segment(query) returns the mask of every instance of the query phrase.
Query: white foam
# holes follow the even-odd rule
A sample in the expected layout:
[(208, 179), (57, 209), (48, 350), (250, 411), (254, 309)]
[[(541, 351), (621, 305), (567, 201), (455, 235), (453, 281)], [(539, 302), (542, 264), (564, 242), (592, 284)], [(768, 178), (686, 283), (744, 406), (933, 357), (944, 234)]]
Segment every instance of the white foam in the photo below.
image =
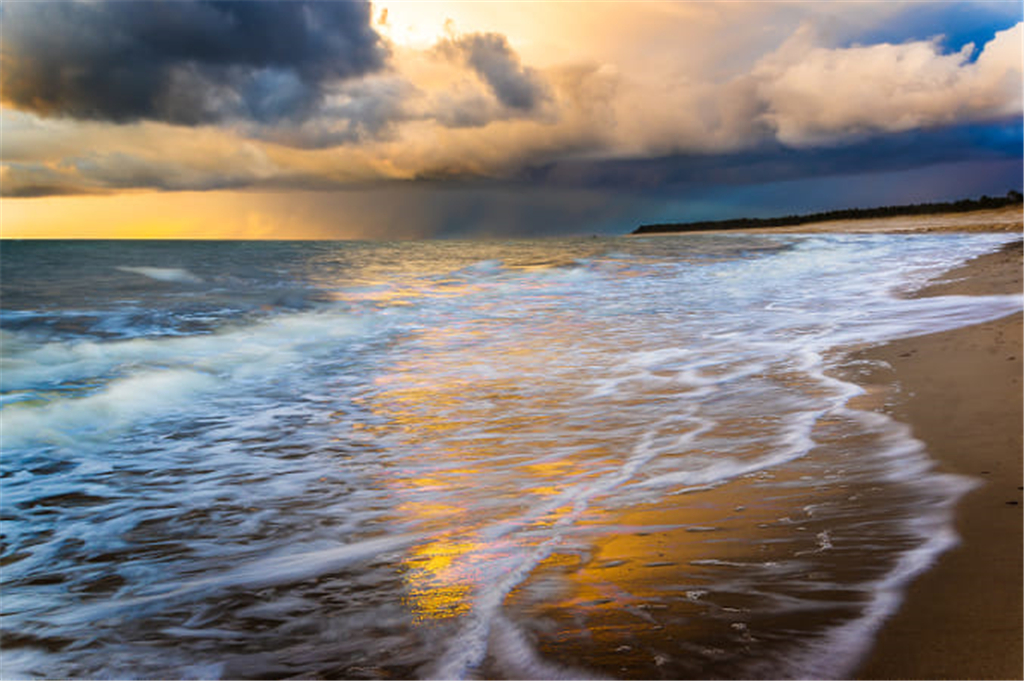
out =
[(908, 524), (917, 529), (916, 535), (921, 542), (917, 547), (903, 553), (894, 568), (878, 581), (862, 585), (862, 592), (871, 596), (861, 616), (829, 630), (821, 637), (807, 643), (805, 647), (788, 655), (783, 671), (793, 677), (831, 679), (849, 678), (870, 649), (877, 631), (890, 616), (895, 613), (902, 601), (905, 590), (911, 581), (933, 565), (938, 556), (956, 546), (960, 541), (950, 523), (950, 509), (958, 499), (972, 487), (972, 483), (963, 478), (949, 478), (945, 480), (954, 493), (940, 511), (915, 518)]
[(219, 381), (211, 374), (190, 370), (167, 370), (146, 372), (110, 382), (104, 389), (84, 397), (55, 399), (41, 406), (27, 403), (16, 403), (5, 406), (0, 413), (3, 444), (7, 447), (18, 447), (39, 441), (70, 445), (83, 440), (104, 440), (138, 420), (166, 413), (187, 404), (192, 404), (204, 394), (216, 389)]
[(115, 269), (122, 271), (141, 275), (158, 281), (184, 283), (202, 283), (203, 279), (183, 268), (149, 267), (143, 266), (139, 267), (119, 266)]
[[(641, 277), (619, 277), (607, 267), (528, 271), (488, 260), (444, 277), (399, 274), (382, 295), (340, 297), (357, 309), (370, 310), (361, 320), (331, 310), (282, 315), (200, 336), (123, 341), (4, 345), (3, 387), (20, 392), (2, 410), (4, 447), (59, 443), (78, 456), (74, 476), (38, 478), (25, 469), (4, 480), (9, 505), (40, 496), (33, 486), (43, 479), (49, 494), (93, 489), (95, 474), (132, 467), (160, 492), (156, 511), (127, 493), (89, 517), (54, 520), (54, 538), (12, 568), (27, 575), (58, 560), (63, 541), (81, 534), (91, 555), (120, 548), (139, 519), (164, 521), (167, 507), (246, 509), (218, 528), (216, 539), (188, 540), (189, 560), (130, 561), (136, 575), (104, 612), (84, 606), (75, 614), (88, 624), (117, 608), (116, 617), (227, 591), (301, 584), (422, 541), (463, 540), (474, 548), (448, 559), (468, 594), (468, 614), (437, 628), (455, 635), (431, 642), (432, 674), (446, 678), (473, 676), (488, 655), (511, 676), (557, 678), (583, 674), (544, 660), (503, 606), (508, 595), (556, 550), (588, 555), (595, 526), (582, 522), (597, 504), (602, 510), (720, 486), (748, 474), (770, 488), (773, 468), (815, 449), (815, 426), (824, 415), (872, 435), (879, 449), (862, 454), (872, 480), (928, 485), (933, 494), (907, 523), (922, 545), (901, 557), (897, 570), (863, 587), (874, 599), (864, 616), (828, 634), (842, 655), (818, 646), (793, 659), (794, 675), (822, 676), (842, 672), (869, 643), (873, 627), (897, 606), (906, 581), (950, 545), (948, 504), (961, 492), (962, 480), (936, 476), (920, 443), (884, 415), (858, 412), (844, 406), (861, 389), (826, 375), (822, 358), (836, 348), (983, 320), (1020, 309), (1021, 297), (898, 299), (884, 293), (906, 279), (893, 265), (905, 257), (894, 240), (875, 239), (853, 249), (845, 240), (814, 237), (785, 253), (752, 261), (716, 261), (696, 266), (664, 257)], [(110, 439), (140, 421), (183, 414), (192, 408), (211, 417), (200, 434), (167, 439), (139, 458)], [(229, 639), (235, 634), (198, 621), (164, 630), (187, 648), (191, 638)], [(809, 544), (816, 553), (851, 550), (851, 538), (830, 524)], [(921, 258), (913, 277), (968, 254), (935, 256), (927, 239), (905, 246)], [(695, 565), (779, 573), (778, 563), (730, 562), (704, 556)], [(396, 528), (402, 535), (328, 543), (355, 530)], [(341, 345), (379, 329), (398, 330), (386, 343)], [(109, 445), (111, 456), (79, 456), (89, 443)], [(395, 511), (403, 502), (430, 507), (435, 516)], [(405, 308), (379, 305), (395, 292), (408, 292)], [(184, 494), (178, 475), (202, 458)], [(289, 523), (288, 536), (267, 538), (267, 528)], [(711, 600), (707, 592), (688, 587), (687, 598)], [(116, 476), (105, 475), (102, 483), (117, 497)], [(372, 593), (395, 607), (401, 594)], [(367, 413), (348, 414), (353, 394)], [(741, 420), (752, 415), (767, 417), (754, 428)], [(530, 488), (532, 474), (545, 486)]]
[(498, 617), (492, 626), (489, 647), (503, 673), (513, 679), (548, 679), (552, 680), (573, 679), (600, 679), (607, 678), (584, 670), (555, 664), (543, 659), (521, 629), (505, 617)]
[[(246, 381), (265, 381), (278, 372), (335, 351), (338, 342), (359, 334), (366, 326), (346, 315), (309, 313), (279, 316), (253, 326), (236, 328), (209, 335), (100, 342), (51, 343), (0, 359), (4, 390), (25, 397), (0, 405), (0, 438), (6, 448), (19, 448), (45, 443), (67, 446), (100, 445), (139, 423), (167, 415), (208, 411), (210, 401), (220, 394), (235, 394)], [(82, 383), (81, 389), (60, 394), (44, 393), (45, 401), (32, 388), (43, 382), (55, 384)]]
[(310, 580), (336, 571), (348, 565), (407, 547), (422, 539), (422, 534), (407, 533), (353, 542), (317, 551), (295, 552), (263, 558), (237, 567), (223, 574), (186, 583), (177, 593), (210, 588), (261, 588)]
[(123, 598), (81, 608), (68, 621), (87, 621), (111, 616), (118, 612), (173, 601), (196, 598), (212, 592), (237, 589), (258, 589), (313, 580), (321, 576), (333, 573), (352, 564), (375, 558), (383, 554), (403, 549), (423, 539), (421, 534), (404, 533), (396, 535), (356, 541), (329, 548), (309, 551), (295, 550), (243, 563), (222, 573), (182, 582), (163, 582), (144, 593), (128, 598)]
[(532, 573), (535, 568), (552, 553), (561, 540), (557, 534), (526, 553), (511, 557), (499, 575), (504, 575), (486, 583), (484, 588), (476, 593), (471, 611), (464, 619), (464, 624), (448, 645), (426, 677), (434, 679), (451, 679), (464, 678), (469, 671), (479, 666), (487, 654), (492, 631), (495, 624), (502, 620), (501, 607), (508, 594)]
[(88, 341), (52, 342), (38, 347), (27, 343), (5, 348), (5, 355), (0, 361), (4, 391), (26, 390), (44, 384), (64, 384), (82, 381), (101, 383), (112, 374), (150, 370), (158, 367), (187, 369), (233, 378), (260, 374), (284, 365), (333, 351), (338, 341), (365, 333), (367, 326), (351, 316), (334, 313), (305, 312), (274, 317), (254, 325), (229, 328), (213, 334), (182, 337), (140, 338), (104, 342)]

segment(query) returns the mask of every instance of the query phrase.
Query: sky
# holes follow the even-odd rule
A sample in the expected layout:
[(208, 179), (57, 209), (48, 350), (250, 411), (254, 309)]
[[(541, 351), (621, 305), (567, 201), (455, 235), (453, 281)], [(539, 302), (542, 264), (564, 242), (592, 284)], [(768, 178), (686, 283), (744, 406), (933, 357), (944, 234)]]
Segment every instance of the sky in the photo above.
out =
[(1023, 50), (1024, 5), (1020, 2), (723, 1), (538, 2), (393, 0), (369, 2), (318, 0), (195, 2), (189, 0), (97, 2), (7, 0), (0, 5), (0, 232), (3, 238), (395, 239), (623, 234), (641, 223), (772, 216), (843, 208), (951, 200), (1021, 189), (1024, 166)]

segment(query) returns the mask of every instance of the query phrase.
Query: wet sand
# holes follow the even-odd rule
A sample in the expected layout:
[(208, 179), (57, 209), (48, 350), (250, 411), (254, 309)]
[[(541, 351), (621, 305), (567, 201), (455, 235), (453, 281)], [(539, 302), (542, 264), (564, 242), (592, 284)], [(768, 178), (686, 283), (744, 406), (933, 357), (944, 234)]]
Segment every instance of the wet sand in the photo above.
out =
[[(867, 401), (912, 427), (914, 435), (924, 442), (939, 471), (968, 476), (978, 484), (960, 500), (955, 515), (960, 544), (939, 557), (936, 564), (912, 582), (898, 611), (881, 627), (872, 650), (854, 672), (855, 679), (925, 679), (1024, 678), (1024, 490), (1022, 399), (1022, 314), (1006, 318), (941, 334), (905, 339), (851, 354), (851, 362), (882, 360), (892, 368), (850, 378), (869, 387)], [(958, 214), (817, 223), (798, 227), (743, 230), (752, 233), (885, 232), (1023, 232), (1024, 216), (1018, 206), (1005, 209)], [(947, 274), (915, 295), (980, 295), (1022, 292), (1021, 242), (997, 252), (982, 256)]]
[[(914, 435), (923, 441), (940, 470), (969, 476), (979, 483), (957, 506), (956, 528), (962, 543), (939, 558), (938, 563), (911, 584), (901, 609), (883, 626), (874, 649), (855, 674), (859, 678), (1018, 678), (1024, 674), (1022, 611), (1022, 483), (1022, 318), (1018, 315), (950, 332), (901, 340), (856, 354), (853, 359), (883, 360), (893, 367), (869, 377), (869, 383), (895, 385), (884, 409), (913, 428)], [(1013, 293), (1022, 291), (1020, 242), (1015, 246), (981, 257), (950, 273), (916, 295)]]
[[(887, 391), (882, 409), (912, 427), (915, 436), (924, 442), (939, 470), (971, 477), (979, 483), (957, 506), (956, 527), (961, 544), (941, 556), (936, 565), (912, 582), (900, 610), (883, 625), (873, 649), (854, 674), (863, 679), (981, 678), (1024, 679), (1024, 549), (1022, 443), (1022, 316), (1018, 315), (946, 333), (905, 339), (853, 354), (850, 360), (880, 360), (892, 366), (871, 376), (858, 375), (854, 381), (873, 383), (874, 392)], [(1019, 206), (989, 211), (818, 223), (793, 227), (743, 230), (752, 233), (889, 232), (1022, 232), (1024, 217)], [(915, 295), (979, 295), (1022, 292), (1022, 250), (1019, 242), (1006, 250), (980, 257), (951, 272)]]
[[(742, 479), (737, 484), (703, 492), (701, 505), (681, 504), (674, 499), (589, 521), (593, 542), (592, 555), (556, 554), (509, 598), (512, 612), (522, 609), (540, 622), (530, 633), (543, 657), (573, 669), (595, 671), (619, 678), (754, 678), (788, 673), (785, 656), (793, 641), (804, 640), (857, 611), (864, 601), (851, 593), (847, 611), (838, 590), (822, 608), (769, 616), (741, 578), (723, 588), (722, 573), (707, 560), (783, 562), (786, 555), (808, 554), (831, 521), (791, 513), (795, 503), (779, 495), (766, 497), (755, 479)], [(911, 427), (940, 471), (969, 477), (978, 484), (959, 501), (955, 527), (962, 541), (912, 582), (899, 609), (881, 627), (873, 646), (852, 673), (855, 678), (1022, 678), (1022, 662), (1022, 508), (1022, 319), (1020, 315), (945, 333), (905, 339), (851, 354), (851, 367), (887, 362), (888, 367), (845, 377), (869, 388), (858, 408), (882, 410)], [(1022, 291), (1021, 248), (1019, 244), (976, 259), (914, 295), (980, 295)], [(983, 230), (977, 215), (951, 215), (945, 225), (928, 229), (951, 231), (1020, 231), (1020, 211), (1005, 216), (1007, 230)], [(826, 507), (873, 492), (852, 482), (814, 491)], [(838, 558), (826, 567), (845, 584), (874, 565)], [(798, 484), (813, 461), (804, 459), (775, 472), (789, 477), (796, 497), (811, 492)], [(892, 507), (880, 502), (859, 508), (865, 523)], [(779, 525), (780, 514), (791, 514), (796, 527)], [(665, 584), (676, 584), (677, 597), (665, 594)], [(485, 676), (501, 674), (497, 666), (485, 670)], [(786, 596), (805, 597), (802, 593), (779, 590)], [(724, 518), (717, 510), (736, 509)], [(832, 658), (848, 651), (832, 650)], [(749, 664), (761, 659), (765, 668)]]

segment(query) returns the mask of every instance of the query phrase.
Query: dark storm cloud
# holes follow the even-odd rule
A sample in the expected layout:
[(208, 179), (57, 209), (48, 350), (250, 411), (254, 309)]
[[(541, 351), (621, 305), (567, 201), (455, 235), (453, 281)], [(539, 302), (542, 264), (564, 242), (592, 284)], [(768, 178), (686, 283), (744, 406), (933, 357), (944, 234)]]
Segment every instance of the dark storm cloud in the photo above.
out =
[(670, 197), (687, 187), (718, 185), (729, 186), (755, 185), (830, 176), (847, 176), (908, 170), (951, 163), (1020, 159), (1024, 148), (1024, 123), (1017, 118), (985, 124), (972, 124), (883, 135), (844, 145), (796, 149), (771, 141), (753, 149), (727, 154), (683, 154), (653, 158), (605, 159), (557, 162), (523, 170), (518, 179), (522, 183), (566, 188), (614, 191), (641, 195)]
[(105, 194), (124, 189), (143, 189), (163, 191), (202, 191), (243, 188), (258, 186), (261, 181), (257, 173), (240, 163), (235, 172), (212, 171), (167, 161), (156, 161), (122, 153), (114, 153), (67, 159), (55, 166), (38, 163), (5, 163), (0, 168), (3, 180), (0, 184), (0, 197), (18, 198), (87, 194)]
[(6, 163), (0, 167), (0, 196), (7, 198), (34, 198), (98, 193), (96, 188), (80, 181), (81, 179), (66, 171), (57, 170), (40, 163)]
[(483, 127), (495, 120), (503, 118), (502, 113), (496, 104), (484, 95), (473, 93), (460, 98), (447, 93), (441, 93), (435, 99), (431, 113), (434, 119), (441, 125), (448, 128), (464, 128)]
[(438, 44), (438, 51), (447, 57), (461, 59), (484, 80), (500, 103), (510, 109), (522, 112), (531, 112), (548, 99), (548, 91), (543, 81), (533, 69), (523, 66), (518, 56), (510, 46), (506, 37), (496, 33), (476, 33), (453, 37)]
[[(842, 186), (852, 178), (939, 168), (962, 164), (988, 164), (1005, 170), (1007, 161), (1019, 163), (1024, 156), (1024, 123), (1017, 119), (994, 123), (966, 125), (888, 135), (836, 147), (795, 149), (773, 142), (751, 150), (726, 154), (676, 155), (653, 158), (598, 159), (554, 162), (525, 168), (510, 177), (485, 180), (461, 168), (437, 167), (419, 174), (413, 182), (367, 181), (360, 188), (418, 187), (429, 194), (446, 185), (470, 191), (488, 190), (507, 197), (537, 191), (545, 195), (616, 196), (627, 202), (660, 202), (699, 197), (708, 190), (745, 192), (746, 188), (804, 181), (836, 182), (838, 196), (845, 195)], [(69, 157), (54, 165), (10, 161), (4, 164), (0, 196), (18, 197), (109, 192), (126, 189), (153, 189), (161, 191), (203, 191), (234, 188), (299, 189), (330, 193), (351, 186), (349, 182), (305, 171), (281, 169), (271, 173), (261, 171), (266, 159), (240, 151), (214, 167), (115, 153)], [(1007, 177), (980, 189), (1001, 194), (1019, 186), (1019, 177)], [(954, 189), (926, 199), (942, 200), (969, 195), (971, 191)], [(336, 133), (305, 125), (299, 133), (314, 137)], [(810, 210), (848, 207), (841, 200), (837, 204), (809, 205)], [(701, 214), (694, 219), (712, 219), (723, 216)], [(300, 140), (286, 140), (295, 146)]]
[(67, 2), (7, 3), (3, 8), (2, 86), (4, 100), (16, 108), (41, 114), (123, 122), (146, 119), (191, 125), (238, 117), (268, 123), (307, 118), (316, 110), (329, 83), (363, 76), (382, 68), (388, 53), (370, 23), (370, 4), (363, 2), (261, 2), (257, 1), (193, 2), (173, 0), (160, 2), (71, 3)]
[(240, 126), (241, 131), (250, 138), (265, 140), (300, 149), (321, 149), (347, 144), (356, 144), (374, 140), (392, 139), (397, 125), (415, 118), (407, 109), (407, 101), (421, 94), (413, 84), (398, 76), (385, 75), (350, 81), (333, 89), (331, 98), (318, 107), (316, 115), (290, 125), (269, 126), (260, 124)]

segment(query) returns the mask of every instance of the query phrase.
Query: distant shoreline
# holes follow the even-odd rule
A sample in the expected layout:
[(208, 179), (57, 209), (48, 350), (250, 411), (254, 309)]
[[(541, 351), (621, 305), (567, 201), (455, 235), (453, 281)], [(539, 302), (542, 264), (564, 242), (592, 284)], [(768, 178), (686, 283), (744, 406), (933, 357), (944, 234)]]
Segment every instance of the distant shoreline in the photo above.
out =
[(682, 223), (665, 223), (641, 225), (632, 231), (632, 235), (666, 234), (709, 231), (762, 229), (767, 228), (784, 228), (826, 222), (864, 220), (984, 211), (1024, 205), (1024, 196), (1019, 192), (1012, 190), (1002, 197), (983, 196), (979, 199), (964, 199), (954, 202), (930, 203), (869, 208), (854, 208), (800, 215), (793, 215), (771, 218), (740, 218), (723, 220)]

